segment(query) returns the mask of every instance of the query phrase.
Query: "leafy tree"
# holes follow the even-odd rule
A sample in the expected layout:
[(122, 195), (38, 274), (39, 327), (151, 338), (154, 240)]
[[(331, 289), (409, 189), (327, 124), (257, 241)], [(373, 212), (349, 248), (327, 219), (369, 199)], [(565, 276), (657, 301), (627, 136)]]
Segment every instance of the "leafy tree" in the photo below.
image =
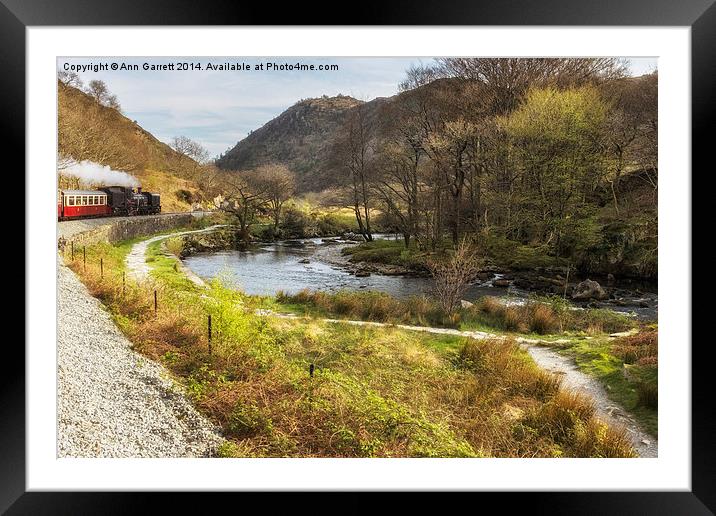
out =
[(587, 87), (562, 91), (551, 88), (531, 90), (523, 105), (503, 120), (503, 125), (511, 141), (512, 164), (519, 169), (522, 207), (531, 216), (527, 219), (536, 226), (531, 231), (532, 236), (559, 249), (563, 226), (571, 218), (577, 215), (597, 186), (603, 169), (602, 143), (603, 129), (607, 113), (607, 107), (594, 87)]

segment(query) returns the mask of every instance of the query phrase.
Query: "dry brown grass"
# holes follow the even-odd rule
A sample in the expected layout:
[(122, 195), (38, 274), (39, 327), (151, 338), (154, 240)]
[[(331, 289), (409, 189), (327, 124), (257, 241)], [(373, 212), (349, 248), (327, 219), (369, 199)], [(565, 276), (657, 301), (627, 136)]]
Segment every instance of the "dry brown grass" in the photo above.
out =
[(632, 324), (626, 317), (606, 310), (569, 310), (563, 302), (558, 300), (534, 300), (521, 305), (508, 305), (499, 299), (487, 296), (480, 299), (465, 315), (465, 320), (470, 320), (507, 331), (512, 331), (524, 333), (531, 332), (543, 335), (548, 334), (560, 333), (564, 331), (585, 331), (591, 334), (600, 334), (607, 332), (623, 331), (630, 328)]
[(531, 331), (540, 334), (548, 334), (558, 331), (560, 324), (557, 315), (552, 307), (548, 305), (539, 303), (535, 303), (530, 306), (530, 318), (529, 322)]
[(405, 300), (399, 300), (385, 293), (373, 291), (362, 292), (344, 291), (332, 293), (305, 289), (293, 295), (282, 292), (276, 293), (276, 298), (280, 303), (299, 304), (318, 310), (322, 315), (342, 318), (368, 320), (388, 323), (405, 324), (435, 325), (453, 327), (458, 326), (461, 318), (458, 312), (449, 317), (435, 302), (424, 296), (413, 296)]
[(622, 359), (624, 363), (628, 364), (647, 365), (652, 365), (656, 366), (658, 363), (658, 332), (654, 329), (645, 329), (634, 335), (620, 338), (614, 341), (612, 348), (614, 354)]

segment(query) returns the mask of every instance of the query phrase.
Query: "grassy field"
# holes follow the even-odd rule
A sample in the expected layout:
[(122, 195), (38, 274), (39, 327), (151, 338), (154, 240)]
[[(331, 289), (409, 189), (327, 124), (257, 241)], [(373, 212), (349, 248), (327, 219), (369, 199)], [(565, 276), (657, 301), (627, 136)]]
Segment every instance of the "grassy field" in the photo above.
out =
[[(312, 318), (286, 319), (256, 314), (256, 308), (280, 305), (288, 300), (247, 296), (215, 281), (206, 289), (200, 289), (184, 279), (172, 257), (164, 256), (158, 244), (149, 246), (148, 259), (153, 269), (151, 281), (122, 285), (121, 274), (131, 241), (116, 246), (98, 245), (87, 249), (87, 271), (79, 258), (69, 265), (104, 304), (138, 351), (166, 365), (202, 412), (221, 426), (227, 439), (221, 456), (264, 457), (625, 457), (634, 456), (626, 435), (599, 424), (589, 399), (560, 389), (558, 378), (540, 370), (511, 337), (479, 340), (406, 331), (393, 327), (375, 328), (325, 322)], [(208, 337), (208, 315), (213, 319), (211, 344)], [(100, 275), (98, 260), (102, 256), (105, 274)], [(157, 291), (158, 309), (154, 311), (153, 292)], [(364, 315), (380, 318), (379, 312)]]

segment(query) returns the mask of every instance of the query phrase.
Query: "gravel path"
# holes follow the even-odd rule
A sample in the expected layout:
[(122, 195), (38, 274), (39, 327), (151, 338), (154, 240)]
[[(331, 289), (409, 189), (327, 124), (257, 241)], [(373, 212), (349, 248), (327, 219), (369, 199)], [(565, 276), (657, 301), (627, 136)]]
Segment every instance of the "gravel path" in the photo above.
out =
[(131, 350), (131, 344), (117, 328), (98, 300), (93, 298), (75, 275), (64, 265), (58, 264), (58, 457), (204, 457), (214, 455), (217, 447), (223, 440), (217, 427), (197, 412), (169, 377), (169, 373), (160, 365)]
[(562, 377), (562, 386), (586, 394), (592, 398), (596, 409), (597, 416), (603, 421), (616, 428), (624, 427), (631, 440), (633, 446), (639, 455), (646, 458), (656, 458), (658, 454), (658, 444), (656, 439), (644, 431), (631, 415), (619, 405), (609, 399), (606, 391), (599, 381), (579, 370), (577, 365), (573, 360), (545, 347), (532, 345), (527, 348), (528, 352), (540, 367)]
[(225, 225), (214, 225), (203, 229), (178, 232), (152, 237), (137, 243), (133, 245), (126, 258), (126, 265), (129, 276), (138, 281), (142, 281), (149, 276), (150, 268), (146, 261), (146, 252), (149, 244), (158, 241), (167, 239), (173, 237), (196, 233), (210, 232)]

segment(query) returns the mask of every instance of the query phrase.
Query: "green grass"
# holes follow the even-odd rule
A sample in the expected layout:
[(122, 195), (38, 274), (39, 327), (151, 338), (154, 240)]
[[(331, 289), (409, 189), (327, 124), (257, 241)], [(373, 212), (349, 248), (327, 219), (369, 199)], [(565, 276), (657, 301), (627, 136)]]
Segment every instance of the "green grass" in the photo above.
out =
[(406, 249), (403, 241), (389, 240), (385, 240), (381, 239), (370, 242), (364, 242), (354, 246), (347, 247), (342, 250), (342, 254), (350, 256), (349, 261), (356, 263), (360, 262), (377, 263), (387, 265), (395, 265), (405, 267), (416, 270), (426, 270), (425, 261), (429, 253), (419, 250), (413, 243), (410, 248)]
[[(483, 257), (495, 265), (515, 270), (532, 270), (539, 267), (548, 267), (567, 266), (567, 260), (549, 255), (546, 246), (530, 246), (506, 239), (488, 235), (481, 237), (477, 244)], [(426, 259), (453, 247), (449, 240), (441, 242), (438, 249), (434, 252), (418, 249), (414, 242), (406, 249), (402, 240), (377, 240), (372, 242), (366, 242), (344, 249), (343, 253), (350, 256), (350, 261), (398, 265), (408, 267), (418, 270), (425, 269)]]
[(150, 265), (150, 275), (154, 278), (160, 280), (171, 288), (175, 288), (192, 291), (196, 290), (197, 286), (184, 274), (181, 272), (179, 259), (174, 256), (167, 256), (163, 248), (164, 241), (160, 240), (147, 245), (146, 260)]
[(554, 345), (561, 353), (573, 357), (580, 370), (598, 379), (605, 387), (609, 398), (619, 404), (632, 414), (644, 427), (651, 435), (658, 436), (658, 409), (646, 407), (639, 403), (639, 383), (644, 382), (656, 387), (658, 380), (658, 371), (656, 367), (624, 364), (623, 360), (614, 354), (614, 341), (601, 338), (593, 339), (575, 339), (566, 344), (562, 343)]

